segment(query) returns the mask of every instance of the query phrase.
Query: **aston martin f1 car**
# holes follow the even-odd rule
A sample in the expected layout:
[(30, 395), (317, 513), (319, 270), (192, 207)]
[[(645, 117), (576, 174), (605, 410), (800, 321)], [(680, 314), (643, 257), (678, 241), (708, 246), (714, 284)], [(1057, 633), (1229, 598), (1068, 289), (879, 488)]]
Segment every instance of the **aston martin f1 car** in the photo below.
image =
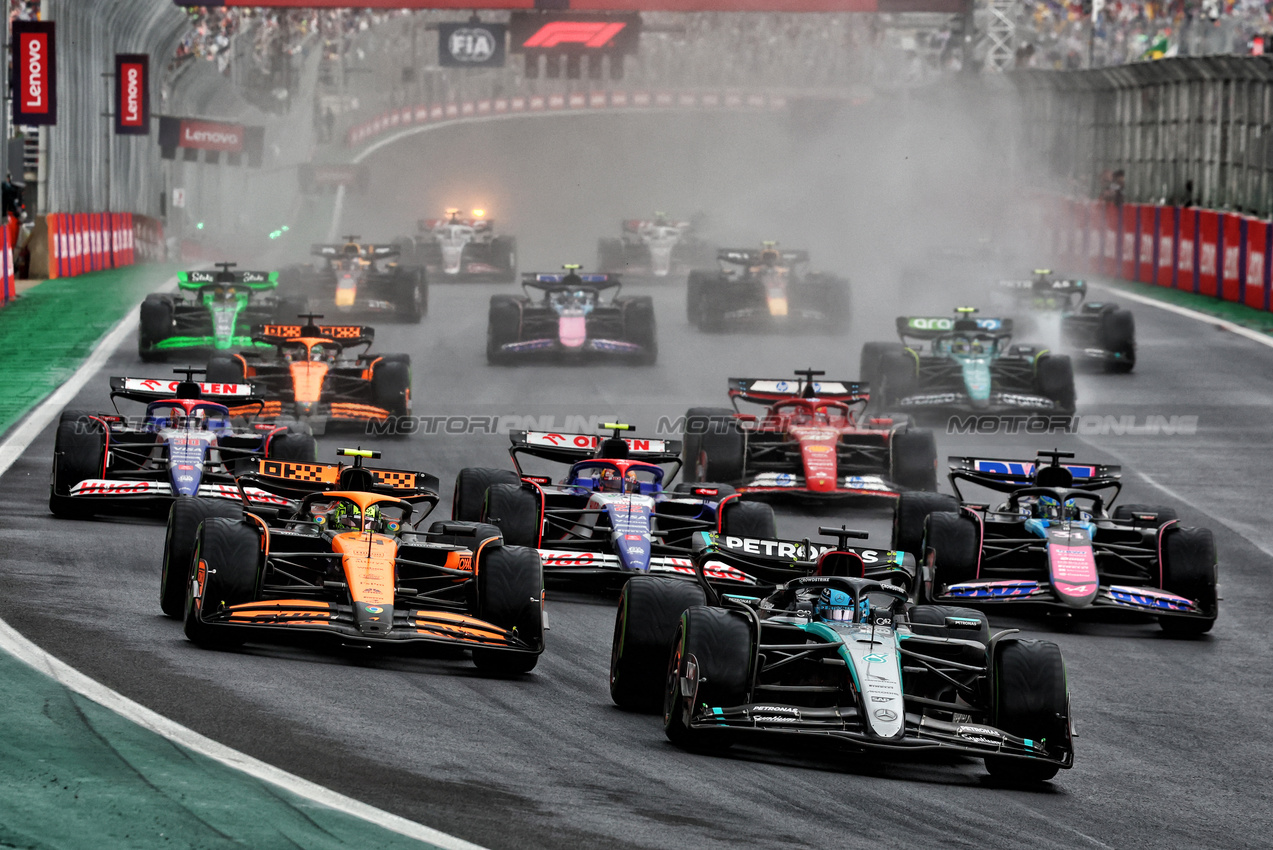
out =
[(253, 271), (232, 271), (235, 263), (216, 263), (220, 271), (187, 271), (178, 273), (178, 293), (151, 293), (141, 304), (138, 344), (140, 357), (145, 361), (164, 360), (174, 349), (226, 350), (253, 345), (248, 332), (253, 324), (273, 321), (283, 316), (293, 315), (305, 306), (303, 300), (279, 298), (276, 292), (280, 278), (277, 272)]
[(622, 236), (618, 238), (602, 238), (598, 244), (598, 269), (603, 272), (624, 274), (629, 277), (650, 278), (663, 278), (687, 275), (692, 267), (712, 262), (716, 252), (705, 242), (696, 236), (691, 222), (670, 220), (664, 213), (656, 213), (653, 220), (625, 220), (622, 224)]
[[(1168, 634), (1197, 635), (1210, 630), (1218, 613), (1217, 577), (1218, 569), (1213, 535), (1209, 529), (1182, 527), (1173, 508), (1141, 505), (1111, 506), (1121, 488), (1119, 467), (1087, 463), (1062, 463), (1072, 452), (1040, 452), (1036, 461), (951, 457), (949, 478), (957, 496), (906, 493), (896, 506), (893, 545), (919, 556), (925, 565), (920, 595), (930, 601), (999, 609), (1016, 608), (1043, 610), (1068, 616), (1155, 616)], [(960, 481), (1007, 495), (1000, 504), (970, 504), (960, 491)]]
[(846, 543), (866, 533), (823, 527), (839, 540), (812, 560), (806, 552), (798, 562), (813, 574), (793, 577), (761, 596), (719, 591), (704, 578), (704, 564), (718, 560), (741, 570), (755, 570), (764, 562), (779, 563), (778, 541), (753, 541), (750, 550), (719, 539), (695, 554), (697, 585), (644, 576), (631, 579), (620, 598), (611, 657), (610, 691), (616, 704), (639, 710), (661, 696), (665, 734), (674, 744), (700, 752), (738, 742), (822, 741), (877, 754), (953, 753), (982, 758), (992, 775), (1010, 781), (1038, 783), (1073, 765), (1072, 732), (1064, 662), (1057, 644), (990, 633), (984, 614), (968, 608), (910, 603), (915, 561), (909, 557), (869, 560)]
[[(305, 324), (275, 324), (254, 327), (252, 341), (275, 348), (272, 354), (253, 351), (213, 358), (206, 369), (209, 380), (227, 383), (251, 382), (264, 400), (260, 414), (268, 417), (289, 416), (308, 423), (315, 433), (323, 434), (331, 424), (385, 422), (411, 414), (411, 368), (408, 354), (368, 354), (374, 338), (374, 328), (355, 325), (315, 325), (321, 314), (302, 314)], [(363, 351), (355, 353), (351, 350), (361, 346)]]
[(641, 364), (653, 364), (657, 358), (657, 342), (653, 300), (648, 296), (619, 296), (621, 283), (617, 275), (589, 273), (580, 275), (578, 265), (565, 265), (566, 274), (531, 273), (523, 276), (523, 295), (493, 295), (490, 300), (487, 342), (487, 360), (493, 364), (504, 364), (527, 358), (552, 358), (575, 361), (585, 358), (618, 358)]
[[(750, 497), (761, 496), (820, 498), (847, 497), (894, 497), (906, 489), (936, 490), (936, 451), (933, 432), (886, 418), (866, 418), (862, 414), (870, 399), (867, 385), (848, 381), (819, 381), (822, 371), (796, 371), (796, 379), (730, 378), (729, 396), (735, 408), (692, 408), (687, 412), (683, 454), (688, 480), (725, 481)], [(768, 406), (761, 418), (737, 411), (739, 400)]]
[(410, 247), (409, 257), (411, 262), (424, 266), (434, 281), (512, 282), (516, 280), (517, 258), (516, 239), (510, 236), (496, 236), (493, 220), (486, 217), (486, 210), (472, 210), (470, 217), (464, 218), (459, 208), (447, 208), (445, 218), (419, 220), (419, 233), (414, 240), (404, 240)]
[(687, 291), (687, 319), (702, 330), (755, 329), (782, 329), (805, 331), (816, 328), (832, 329), (842, 327), (848, 320), (848, 282), (844, 279), (805, 270), (810, 258), (805, 250), (779, 250), (774, 242), (766, 242), (762, 249), (721, 249), (717, 255), (720, 269), (711, 271), (696, 270), (690, 273)]
[(1085, 302), (1087, 284), (1083, 279), (1061, 278), (1046, 269), (1037, 269), (1029, 280), (999, 280), (998, 289), (1007, 309), (1014, 311), (1018, 322), (1027, 321), (1034, 330), (1042, 331), (1047, 318), (1054, 317), (1060, 322), (1056, 330), (1061, 347), (1080, 362), (1100, 365), (1108, 372), (1125, 373), (1133, 370), (1136, 358), (1134, 314), (1113, 302)]
[(897, 331), (902, 343), (865, 343), (861, 354), (861, 371), (876, 391), (877, 409), (902, 411), (915, 415), (960, 412), (995, 414), (1073, 414), (1075, 406), (1073, 367), (1069, 357), (1037, 346), (1012, 343), (1013, 324), (1012, 319), (977, 317), (975, 308), (959, 307), (953, 317), (897, 317)]
[(195, 523), (174, 518), (169, 527), (168, 574), (179, 577), (180, 556), (190, 553), (184, 612), (185, 633), (193, 642), (218, 649), (251, 641), (310, 639), (335, 645), (389, 648), (432, 643), (470, 649), (479, 669), (501, 674), (529, 672), (544, 649), (543, 573), (535, 551), (505, 544), (496, 529), (479, 523), (435, 522), (426, 533), (414, 530), (437, 502), (437, 477), (421, 472), (363, 467), (362, 458), (379, 458), (379, 452), (344, 449), (339, 454), (354, 457), (354, 465), (259, 461), (239, 480), (287, 496), (296, 505), (270, 512), (247, 510), (235, 516), (206, 516)]
[[(463, 469), (456, 481), (453, 516), (464, 521), (479, 519), (500, 528), (508, 542), (538, 547), (548, 577), (616, 584), (633, 574), (656, 573), (687, 576), (692, 572), (689, 559), (694, 533), (704, 531), (751, 537), (773, 537), (775, 516), (768, 505), (740, 501), (732, 487), (707, 482), (664, 489), (680, 469), (679, 442), (622, 437), (628, 426), (613, 422), (613, 437), (514, 430), (510, 452), (516, 471), (478, 468)], [(550, 477), (524, 473), (518, 457), (523, 455), (569, 465), (569, 473), (555, 485)], [(745, 586), (756, 583), (753, 577), (732, 570), (709, 568), (709, 578), (731, 585)]]
[(343, 244), (314, 244), (310, 253), (322, 259), (318, 265), (287, 268), (281, 276), (288, 291), (296, 290), (307, 295), (309, 305), (336, 311), (344, 316), (387, 317), (410, 323), (418, 323), (428, 310), (427, 276), (423, 269), (404, 265), (397, 261), (400, 249), (398, 245), (359, 243), (357, 235), (347, 235)]
[(315, 438), (305, 425), (259, 422), (253, 425), (235, 424), (227, 405), (238, 405), (250, 415), (259, 411), (259, 401), (247, 383), (195, 382), (192, 377), (203, 370), (180, 369), (186, 380), (114, 377), (110, 380), (112, 405), (117, 398), (146, 404), (141, 422), (119, 414), (72, 410), (63, 411), (56, 431), (49, 503), (50, 510), (59, 517), (84, 517), (107, 512), (135, 513), (148, 509), (167, 509), (173, 498), (191, 496), (236, 500), (246, 498), (253, 504), (278, 504), (280, 499), (255, 487), (240, 491), (234, 477), (250, 459), (265, 457), (303, 461), (315, 459)]

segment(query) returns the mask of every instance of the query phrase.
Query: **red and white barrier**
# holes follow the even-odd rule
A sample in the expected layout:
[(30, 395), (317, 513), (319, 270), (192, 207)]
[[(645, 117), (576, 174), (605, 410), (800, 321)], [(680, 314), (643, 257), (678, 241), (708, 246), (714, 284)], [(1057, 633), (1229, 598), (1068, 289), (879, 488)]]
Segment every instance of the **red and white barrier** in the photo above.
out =
[(48, 236), (49, 278), (70, 277), (89, 272), (122, 267), (136, 263), (162, 259), (164, 255), (163, 226), (158, 220), (130, 213), (53, 213), (46, 217)]
[(11, 216), (7, 216), (0, 240), (0, 304), (4, 304), (11, 300), (16, 294), (16, 284), (13, 259), (13, 234), (17, 231), (12, 225), (17, 221)]

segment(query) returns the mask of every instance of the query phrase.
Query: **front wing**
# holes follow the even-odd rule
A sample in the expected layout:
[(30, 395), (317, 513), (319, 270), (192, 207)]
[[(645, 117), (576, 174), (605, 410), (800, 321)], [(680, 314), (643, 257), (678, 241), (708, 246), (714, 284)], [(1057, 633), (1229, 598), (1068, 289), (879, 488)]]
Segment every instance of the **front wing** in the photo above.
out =
[[(105, 505), (116, 501), (133, 505), (140, 501), (167, 502), (174, 498), (170, 483), (158, 481), (109, 479), (85, 479), (72, 486), (66, 495), (72, 498)], [(242, 495), (234, 484), (200, 484), (199, 497), (221, 499), (238, 502), (242, 501)], [(282, 507), (295, 505), (292, 501), (254, 487), (245, 487), (244, 491), (250, 503), (262, 505)]]
[[(597, 577), (642, 574), (625, 568), (616, 554), (565, 550), (538, 549), (546, 577)], [(652, 556), (649, 563), (649, 574), (683, 577), (693, 580), (695, 573), (693, 561), (687, 557), (665, 556)], [(720, 561), (711, 560), (704, 565), (704, 576), (711, 581), (727, 582), (745, 586), (752, 586), (758, 584), (757, 580), (736, 568)]]
[(767, 472), (754, 475), (738, 487), (739, 492), (755, 496), (789, 496), (802, 499), (873, 498), (897, 498), (904, 489), (878, 475), (864, 475), (842, 476), (833, 490), (815, 491), (808, 489), (804, 474)]
[(979, 580), (954, 584), (932, 594), (933, 602), (977, 606), (1003, 606), (1012, 605), (1077, 613), (1087, 611), (1097, 615), (1137, 614), (1205, 618), (1213, 616), (1193, 601), (1158, 588), (1126, 585), (1099, 585), (1095, 599), (1085, 608), (1079, 609), (1062, 602), (1047, 580), (1013, 579), (1009, 580)]

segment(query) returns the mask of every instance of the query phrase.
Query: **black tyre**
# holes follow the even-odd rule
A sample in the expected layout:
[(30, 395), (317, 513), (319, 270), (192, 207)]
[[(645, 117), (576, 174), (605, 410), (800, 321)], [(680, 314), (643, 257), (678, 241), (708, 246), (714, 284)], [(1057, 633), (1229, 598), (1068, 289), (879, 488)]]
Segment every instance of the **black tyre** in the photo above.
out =
[(487, 345), (486, 351), (488, 363), (495, 365), (511, 362), (510, 356), (499, 349), (503, 345), (516, 342), (520, 339), (521, 313), (521, 304), (515, 296), (496, 295), (491, 297), (488, 318)]
[(722, 535), (771, 540), (777, 537), (775, 515), (771, 505), (758, 502), (746, 502), (739, 499), (730, 499), (723, 507), (723, 515), (721, 525)]
[(885, 354), (905, 354), (905, 348), (900, 342), (864, 342), (861, 351), (858, 372), (860, 379), (869, 383), (871, 392), (878, 391), (878, 387), (880, 364)]
[(175, 499), (169, 511), (163, 550), (160, 589), (160, 604), (164, 614), (175, 619), (182, 617), (191, 574), (192, 561), (201, 524), (208, 518), (215, 517), (238, 520), (243, 516), (242, 506), (236, 503), (219, 499), (206, 499), (182, 496)]
[(1210, 529), (1174, 526), (1164, 532), (1162, 559), (1163, 589), (1196, 602), (1209, 616), (1194, 618), (1163, 616), (1159, 619), (1160, 625), (1167, 634), (1180, 637), (1194, 637), (1210, 631), (1214, 624), (1218, 611), (1218, 569), (1214, 538)]
[(477, 648), (472, 650), (473, 661), (481, 671), (498, 675), (514, 675), (528, 672), (534, 668), (544, 647), (543, 614), (544, 587), (542, 565), (538, 554), (534, 549), (518, 546), (486, 546), (480, 551), (477, 567), (478, 617), (494, 625), (514, 632), (518, 638), (537, 651), (530, 651)]
[(920, 491), (901, 493), (894, 506), (892, 540), (891, 545), (894, 550), (910, 553), (922, 563), (925, 526), (925, 521), (928, 515), (936, 511), (957, 511), (959, 507), (959, 500), (950, 495)]
[(1071, 413), (1075, 407), (1075, 388), (1072, 362), (1068, 355), (1045, 354), (1038, 360), (1035, 379), (1037, 392), (1053, 400), (1062, 412)]
[(691, 270), (688, 275), (686, 308), (687, 320), (694, 325), (699, 325), (702, 318), (702, 302), (705, 292), (716, 281), (716, 275), (712, 272), (697, 270)]
[(653, 299), (649, 296), (636, 296), (629, 300), (623, 312), (625, 340), (641, 346), (644, 352), (638, 357), (638, 362), (647, 365), (655, 363), (658, 355), (657, 336)]
[(512, 470), (489, 468), (463, 468), (457, 476), (453, 493), (452, 519), (464, 521), (479, 521), (482, 517), (487, 489), (494, 484), (520, 485), (520, 477)]
[(271, 459), (301, 462), (317, 462), (317, 443), (313, 434), (290, 430), (283, 433), (277, 434), (270, 439), (267, 449), (266, 456)]
[(933, 589), (934, 595), (941, 588), (976, 578), (980, 551), (979, 530), (974, 519), (961, 512), (940, 511), (929, 514), (925, 522), (924, 552), (925, 560), (931, 552), (933, 560)]
[(1170, 521), (1179, 519), (1176, 509), (1166, 506), (1161, 506), (1138, 504), (1123, 504), (1115, 507), (1112, 513), (1112, 518), (1116, 520), (1133, 521), (1136, 514), (1146, 514), (1153, 513), (1157, 515), (1153, 527), (1160, 527)]
[(1135, 333), (1135, 324), (1133, 315), (1129, 310), (1114, 308), (1101, 314), (1099, 321), (1098, 338), (1103, 349), (1118, 355), (1116, 359), (1106, 361), (1105, 368), (1107, 372), (1118, 373), (1127, 373), (1134, 369), (1136, 356)]
[[(914, 634), (933, 638), (974, 640), (988, 646), (990, 639), (990, 629), (987, 617), (983, 612), (968, 608), (942, 605), (915, 605), (906, 613)], [(955, 621), (954, 625), (948, 622), (948, 618)]]
[(497, 279), (501, 282), (512, 282), (516, 281), (517, 259), (517, 252), (516, 241), (514, 237), (497, 237), (492, 241), (491, 256), (491, 264), (500, 268), (504, 271)]
[(882, 406), (889, 407), (899, 400), (915, 394), (918, 387), (918, 367), (916, 357), (907, 350), (899, 351), (894, 350), (884, 352), (879, 361), (876, 392), (874, 394), (879, 399)]
[(409, 416), (412, 378), (409, 356), (404, 354), (392, 355), (385, 355), (373, 366), (372, 379), (372, 390), (377, 405), (389, 411), (392, 416), (400, 417)]
[[(690, 719), (697, 708), (737, 706), (745, 700), (752, 652), (752, 636), (748, 624), (739, 613), (697, 605), (682, 613), (673, 641), (664, 687), (664, 730), (669, 740), (680, 747), (697, 750), (729, 746), (729, 739), (714, 730), (696, 730), (689, 727)], [(698, 681), (697, 692), (688, 696), (682, 692), (681, 682), (692, 659), (696, 666)]]
[(173, 296), (165, 294), (153, 293), (145, 297), (140, 309), (138, 346), (141, 359), (148, 362), (166, 360), (166, 352), (153, 350), (155, 344), (172, 336), (174, 328), (175, 304)]
[(913, 490), (937, 491), (937, 454), (935, 437), (932, 431), (927, 429), (908, 429), (896, 432), (893, 436), (890, 454), (890, 476), (893, 482), (903, 487)]
[[(693, 457), (688, 454), (690, 447), (688, 443), (683, 449), (686, 453), (687, 476), (695, 480), (709, 480), (736, 483), (741, 481), (744, 473), (746, 444), (745, 437), (731, 411), (726, 409), (696, 408), (689, 412), (686, 423), (687, 435), (693, 435)], [(699, 411), (709, 411), (705, 415)]]
[(667, 669), (670, 646), (682, 613), (691, 607), (704, 605), (706, 601), (704, 590), (697, 583), (664, 577), (637, 576), (628, 581), (621, 592), (616, 617), (610, 665), (610, 694), (615, 704), (626, 710), (654, 713), (662, 707), (662, 687)]
[[(1065, 666), (1059, 647), (1053, 642), (1007, 638), (996, 644), (992, 669), (992, 700), (994, 725), (1005, 732), (1045, 744), (1050, 753), (1064, 753), (1070, 750), (1068, 695)], [(1059, 765), (1039, 761), (998, 756), (985, 758), (986, 768), (994, 778), (1007, 782), (1041, 782), (1053, 778), (1059, 770)]]
[(209, 383), (245, 383), (244, 364), (239, 357), (218, 355), (209, 359), (205, 373), (205, 380)]
[(54, 474), (50, 491), (49, 508), (54, 515), (61, 518), (85, 518), (92, 515), (92, 509), (85, 499), (71, 499), (67, 494), (72, 486), (86, 479), (102, 477), (107, 432), (102, 422), (91, 418), (91, 411), (67, 410), (61, 414), (55, 437)]
[(274, 309), (274, 320), (281, 324), (294, 324), (300, 321), (300, 316), (308, 312), (308, 299), (301, 295), (290, 295), (279, 298)]
[(729, 408), (702, 407), (688, 409), (686, 416), (686, 426), (682, 451), (684, 480), (689, 483), (697, 481), (696, 475), (702, 446), (702, 435), (713, 427), (728, 428), (733, 421), (734, 411)]
[(200, 560), (206, 566), (200, 600), (196, 600), (193, 593), (194, 581), (187, 582), (184, 628), (186, 636), (195, 643), (206, 648), (225, 648), (241, 644), (244, 639), (235, 627), (206, 623), (203, 617), (225, 607), (246, 603), (256, 599), (260, 580), (262, 548), (259, 533), (255, 527), (240, 520), (218, 517), (208, 517), (201, 524), (197, 539), (197, 546), (191, 562), (196, 568)]
[(602, 272), (609, 272), (620, 273), (625, 271), (623, 240), (615, 238), (603, 238), (598, 240), (598, 269)]
[(397, 267), (392, 292), (399, 320), (408, 323), (418, 323), (428, 310), (427, 284), (424, 270), (417, 268), (409, 268)]
[(481, 520), (499, 528), (507, 545), (537, 547), (539, 543), (541, 515), (538, 499), (531, 491), (519, 484), (505, 484), (495, 483), (488, 488)]

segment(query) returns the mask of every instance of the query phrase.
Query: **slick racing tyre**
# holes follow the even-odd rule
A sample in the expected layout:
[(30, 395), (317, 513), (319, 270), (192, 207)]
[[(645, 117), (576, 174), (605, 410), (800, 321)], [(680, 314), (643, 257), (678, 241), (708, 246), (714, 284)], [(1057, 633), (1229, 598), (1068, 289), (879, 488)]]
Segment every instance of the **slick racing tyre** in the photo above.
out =
[(59, 518), (86, 518), (92, 515), (92, 509), (85, 500), (71, 498), (67, 495), (71, 487), (87, 479), (101, 477), (106, 441), (105, 427), (101, 421), (91, 418), (91, 411), (67, 410), (61, 414), (55, 438), (54, 472), (49, 501), (50, 511)]
[(1178, 519), (1178, 514), (1175, 509), (1167, 506), (1159, 506), (1139, 504), (1120, 504), (1113, 509), (1112, 518), (1116, 520), (1127, 521), (1135, 521), (1136, 515), (1156, 514), (1156, 518), (1153, 523), (1153, 527), (1160, 527), (1170, 521)]
[(139, 331), (139, 355), (143, 361), (150, 362), (166, 360), (167, 352), (154, 350), (153, 346), (172, 336), (174, 327), (175, 303), (173, 296), (167, 294), (154, 293), (147, 295), (140, 308)]
[(542, 565), (538, 553), (532, 548), (505, 545), (497, 547), (483, 547), (478, 556), (477, 573), (478, 617), (493, 625), (514, 632), (519, 639), (532, 647), (532, 651), (485, 648), (472, 649), (473, 661), (480, 671), (497, 675), (514, 675), (526, 673), (534, 668), (544, 647), (543, 612), (544, 587)]
[(239, 357), (218, 355), (209, 359), (205, 373), (205, 380), (209, 383), (243, 383), (245, 379), (244, 362)]
[(1106, 361), (1105, 370), (1112, 373), (1126, 373), (1134, 370), (1136, 353), (1135, 338), (1135, 326), (1133, 314), (1127, 310), (1115, 307), (1102, 313), (1099, 320), (1098, 339), (1102, 348), (1106, 351), (1119, 355), (1114, 359)]
[(624, 710), (654, 713), (662, 707), (662, 685), (666, 674), (671, 641), (683, 612), (691, 607), (704, 605), (706, 601), (704, 590), (694, 582), (655, 576), (634, 576), (622, 589), (617, 610), (610, 663), (610, 694), (615, 704)]
[(936, 511), (959, 511), (959, 501), (953, 496), (930, 492), (916, 491), (901, 493), (895, 504), (891, 545), (894, 550), (910, 553), (922, 564), (924, 554), (923, 549), (925, 521), (928, 515)]
[(200, 527), (205, 520), (213, 517), (240, 520), (244, 513), (240, 504), (224, 500), (182, 496), (175, 499), (169, 512), (163, 550), (160, 591), (160, 605), (165, 615), (179, 620), (183, 615), (183, 606), (190, 581), (192, 561)]
[(907, 350), (894, 350), (884, 352), (879, 360), (877, 382), (878, 396), (881, 408), (886, 409), (902, 399), (915, 394), (918, 387), (918, 367), (916, 357)]
[(904, 354), (906, 349), (901, 343), (889, 342), (865, 342), (861, 348), (858, 373), (863, 381), (868, 383), (870, 392), (874, 395), (879, 392), (879, 373), (881, 361), (887, 353)]
[(722, 535), (756, 539), (771, 540), (776, 538), (776, 525), (774, 512), (771, 505), (758, 502), (745, 502), (740, 499), (731, 499), (722, 507), (721, 530)]
[(1068, 355), (1045, 354), (1038, 359), (1036, 370), (1036, 389), (1042, 395), (1054, 401), (1061, 412), (1072, 413), (1075, 408), (1075, 388), (1072, 361)]
[[(690, 729), (690, 720), (696, 710), (703, 705), (712, 708), (738, 706), (745, 700), (752, 649), (752, 635), (748, 624), (740, 614), (717, 608), (695, 606), (683, 612), (674, 635), (664, 686), (664, 731), (669, 740), (678, 746), (692, 750), (708, 750), (729, 747), (730, 739), (719, 730)], [(682, 684), (692, 671), (695, 675), (687, 682)]]
[(890, 478), (895, 483), (910, 490), (937, 491), (937, 451), (933, 431), (926, 429), (908, 429), (895, 432), (892, 438), (890, 452)]
[(486, 351), (488, 363), (495, 365), (510, 363), (513, 357), (501, 350), (501, 346), (519, 341), (521, 320), (521, 306), (516, 296), (502, 295), (491, 296), (488, 318), (487, 345)]
[(652, 298), (648, 296), (635, 296), (626, 303), (623, 310), (624, 332), (624, 340), (642, 347), (643, 352), (636, 361), (643, 365), (653, 365), (657, 360), (658, 350), (656, 325)]
[[(411, 387), (412, 379), (409, 355), (403, 354), (384, 355), (373, 367), (372, 376), (372, 390), (377, 406), (387, 410), (395, 417), (404, 417), (410, 415), (411, 405)], [(394, 429), (394, 433), (401, 433), (398, 429)]]
[[(1005, 638), (996, 645), (991, 667), (993, 725), (1008, 733), (1045, 744), (1050, 754), (1067, 754), (1070, 748), (1068, 695), (1065, 666), (1059, 647), (1050, 641)], [(991, 776), (1006, 783), (1036, 783), (1052, 779), (1060, 769), (1057, 764), (1022, 758), (989, 755), (984, 761)]]
[(225, 607), (251, 602), (256, 598), (260, 581), (262, 547), (259, 533), (255, 527), (240, 520), (210, 516), (202, 522), (192, 563), (203, 575), (200, 599), (196, 599), (193, 592), (194, 581), (188, 582), (185, 611), (184, 632), (191, 641), (204, 648), (226, 648), (240, 645), (246, 637), (239, 634), (237, 627), (206, 623), (204, 617)]
[(1169, 635), (1179, 637), (1195, 637), (1210, 631), (1214, 624), (1218, 611), (1218, 570), (1214, 539), (1211, 529), (1174, 526), (1163, 531), (1162, 561), (1163, 589), (1198, 603), (1207, 616), (1200, 617), (1185, 617), (1165, 615), (1159, 617), (1160, 626)]
[(519, 484), (508, 484), (494, 483), (487, 489), (485, 503), (481, 520), (499, 528), (507, 544), (517, 546), (538, 547), (540, 535), (541, 509), (535, 494), (526, 486)]
[(520, 485), (520, 478), (513, 470), (490, 468), (463, 468), (457, 476), (453, 493), (452, 519), (464, 521), (480, 521), (482, 514), (488, 488), (494, 484)]
[(933, 565), (932, 593), (935, 597), (944, 587), (976, 579), (979, 556), (979, 530), (974, 519), (961, 512), (938, 511), (927, 515), (923, 548), (925, 561), (931, 556)]

